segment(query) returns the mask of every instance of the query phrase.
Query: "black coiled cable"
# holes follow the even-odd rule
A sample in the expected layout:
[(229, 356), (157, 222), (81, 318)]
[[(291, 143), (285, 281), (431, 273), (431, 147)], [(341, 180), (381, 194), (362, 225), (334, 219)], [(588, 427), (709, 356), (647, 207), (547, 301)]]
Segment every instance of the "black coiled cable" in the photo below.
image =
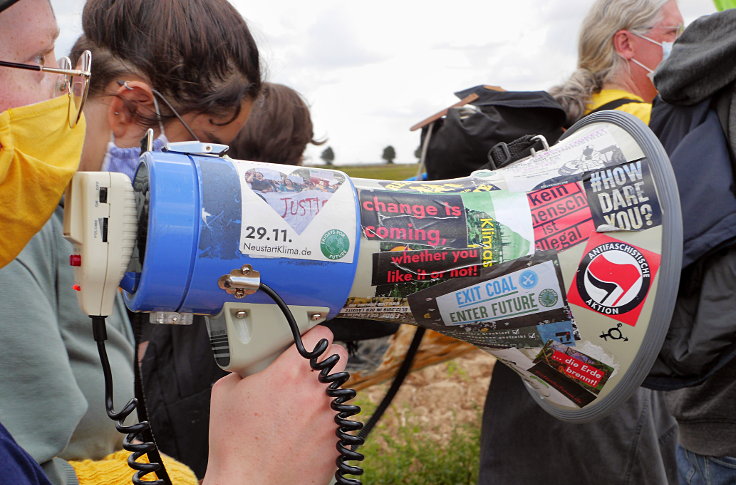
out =
[[(136, 485), (172, 485), (169, 477), (155, 443), (151, 441), (146, 442), (143, 435), (151, 428), (148, 421), (139, 422), (130, 426), (125, 426), (124, 421), (137, 407), (137, 399), (133, 398), (126, 404), (120, 412), (115, 412), (113, 408), (113, 393), (112, 374), (104, 342), (107, 338), (105, 324), (105, 317), (97, 316), (92, 316), (93, 326), (93, 332), (101, 362), (105, 381), (105, 403), (108, 416), (116, 422), (116, 429), (126, 435), (123, 441), (123, 448), (132, 453), (128, 458), (128, 465), (136, 471), (131, 482)], [(159, 479), (154, 481), (143, 481), (143, 477), (151, 473), (155, 473)], [(146, 453), (150, 463), (144, 463), (136, 461)], [(139, 443), (133, 443), (136, 439)]]
[(288, 306), (275, 291), (261, 282), (260, 289), (274, 300), (286, 318), (292, 333), (298, 352), (309, 361), (311, 368), (319, 371), (319, 381), (323, 383), (329, 383), (326, 390), (328, 396), (334, 398), (331, 403), (331, 408), (336, 412), (335, 421), (338, 426), (336, 433), (339, 439), (337, 446), (340, 455), (336, 461), (338, 469), (335, 475), (336, 483), (340, 485), (362, 485), (361, 480), (347, 478), (343, 475), (362, 475), (364, 471), (360, 467), (349, 465), (347, 461), (362, 461), (364, 456), (353, 449), (363, 444), (363, 438), (357, 435), (350, 434), (350, 431), (360, 430), (364, 425), (360, 422), (347, 419), (360, 412), (360, 406), (344, 404), (355, 397), (356, 393), (353, 389), (343, 389), (339, 387), (349, 379), (349, 372), (329, 373), (340, 358), (336, 353), (318, 363), (318, 358), (323, 355), (329, 345), (326, 339), (321, 339), (310, 353), (304, 346), (298, 326)]

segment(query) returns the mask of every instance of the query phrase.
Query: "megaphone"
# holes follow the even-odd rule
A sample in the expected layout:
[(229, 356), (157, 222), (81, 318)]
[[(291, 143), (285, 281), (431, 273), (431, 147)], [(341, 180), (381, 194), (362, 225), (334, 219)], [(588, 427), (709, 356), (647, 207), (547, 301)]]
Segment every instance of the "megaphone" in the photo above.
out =
[[(112, 174), (98, 174), (89, 191), (101, 207), (118, 194), (128, 202), (119, 222), (97, 217), (100, 230), (114, 226), (129, 228), (133, 256), (127, 269), (118, 262), (104, 270), (113, 280), (121, 278), (126, 304), (132, 311), (152, 313), (152, 320), (176, 324), (192, 314), (209, 315), (208, 328), (216, 359), (222, 368), (245, 374), (254, 372), (291, 342), (292, 336), (270, 298), (258, 290), (260, 281), (269, 284), (291, 308), (302, 330), (334, 317), (418, 325), (476, 345), (519, 373), (539, 405), (558, 419), (575, 422), (594, 420), (623, 403), (642, 382), (658, 352), (668, 327), (679, 282), (682, 230), (676, 182), (664, 150), (649, 129), (637, 119), (622, 112), (600, 112), (577, 122), (558, 143), (500, 170), (476, 172), (467, 178), (429, 182), (356, 179), (336, 170), (233, 160), (221, 155), (217, 146), (170, 144), (164, 152), (144, 152), (132, 188)], [(79, 269), (80, 301), (85, 306), (85, 286), (102, 287)], [(88, 205), (71, 197), (68, 209)], [(92, 245), (79, 237), (79, 251)], [(82, 187), (84, 174), (73, 182)]]

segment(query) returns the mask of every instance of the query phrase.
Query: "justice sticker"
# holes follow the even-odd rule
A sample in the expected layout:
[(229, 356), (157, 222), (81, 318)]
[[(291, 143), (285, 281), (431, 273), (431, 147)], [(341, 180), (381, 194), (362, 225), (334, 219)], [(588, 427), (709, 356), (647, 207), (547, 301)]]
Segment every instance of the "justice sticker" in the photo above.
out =
[(609, 237), (603, 234), (596, 233), (588, 242), (586, 249), (568, 293), (569, 302), (592, 310), (629, 325), (635, 326), (652, 283), (660, 264), (660, 256), (652, 252)]
[(646, 159), (636, 161), (598, 171), (592, 172), (585, 177), (584, 182), (588, 196), (595, 226), (599, 232), (603, 232), (619, 230), (638, 231), (650, 228), (661, 224), (661, 213), (655, 188)]
[(291, 259), (344, 262), (349, 263), (353, 262), (356, 245), (357, 221), (353, 190), (345, 175), (338, 171), (233, 160), (233, 164), (238, 174), (241, 191), (241, 207), (240, 252), (253, 257), (270, 258), (287, 257)]

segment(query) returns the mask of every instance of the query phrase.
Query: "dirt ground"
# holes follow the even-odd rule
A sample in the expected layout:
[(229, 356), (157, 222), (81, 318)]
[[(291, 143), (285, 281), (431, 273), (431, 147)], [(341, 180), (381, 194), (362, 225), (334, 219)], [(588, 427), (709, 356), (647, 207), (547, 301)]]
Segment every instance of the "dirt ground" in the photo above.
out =
[[(432, 365), (410, 373), (394, 399), (392, 404), (381, 419), (381, 425), (388, 427), (406, 426), (409, 421), (413, 424), (421, 424), (423, 429), (433, 429), (432, 437), (441, 440), (447, 436), (455, 425), (464, 422), (478, 422), (487, 390), (492, 369), (496, 359), (485, 352), (478, 350), (472, 350), (451, 360)], [(367, 399), (377, 404), (386, 393), (389, 383), (381, 383), (359, 391), (361, 399)]]

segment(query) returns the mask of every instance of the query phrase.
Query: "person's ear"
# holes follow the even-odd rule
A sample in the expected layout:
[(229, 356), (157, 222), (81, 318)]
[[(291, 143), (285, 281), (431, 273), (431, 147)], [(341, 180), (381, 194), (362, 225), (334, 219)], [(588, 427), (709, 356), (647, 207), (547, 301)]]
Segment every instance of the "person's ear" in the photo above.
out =
[(132, 147), (139, 146), (147, 128), (140, 123), (141, 117), (155, 117), (154, 97), (151, 87), (146, 83), (139, 81), (127, 81), (121, 84), (116, 82), (116, 87), (109, 106), (107, 116), (108, 122), (115, 139), (115, 144), (120, 147)]
[(613, 45), (616, 52), (619, 56), (627, 60), (629, 60), (634, 57), (635, 53), (634, 47), (632, 41), (633, 34), (627, 30), (623, 29), (616, 32), (613, 37)]

